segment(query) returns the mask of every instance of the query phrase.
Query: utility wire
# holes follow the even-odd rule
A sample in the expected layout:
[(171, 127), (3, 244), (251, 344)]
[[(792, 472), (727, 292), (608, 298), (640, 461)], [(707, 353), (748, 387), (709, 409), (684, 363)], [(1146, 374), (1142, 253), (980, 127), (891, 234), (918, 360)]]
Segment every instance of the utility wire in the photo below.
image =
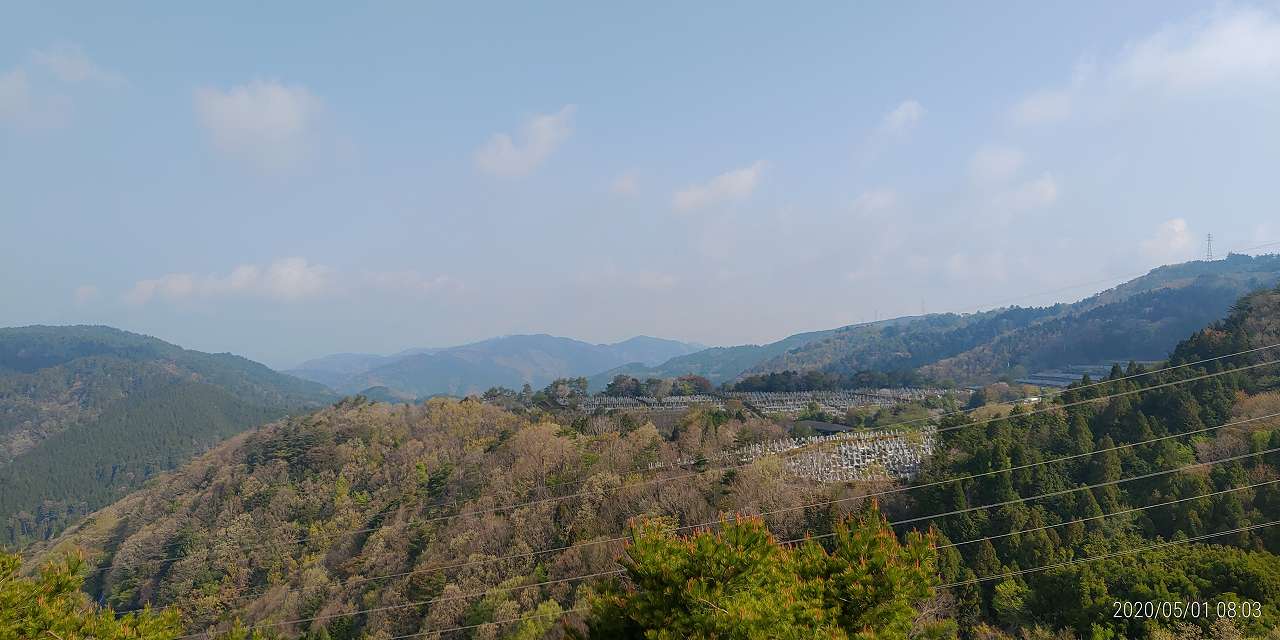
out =
[[(1176, 434), (1172, 434), (1132, 443), (1128, 443), (1081, 453), (999, 469), (939, 480), (917, 485), (907, 485), (886, 490), (757, 514), (761, 516), (854, 500), (873, 498), (960, 481), (1007, 473), (1048, 464), (1058, 463), (1155, 443), (1167, 440), (1200, 434), (1274, 418), (1280, 418), (1280, 411), (1269, 414)], [(412, 570), (391, 574), (356, 578), (344, 581), (340, 586), (348, 587), (376, 580), (391, 579), (424, 573), (448, 570), (524, 557), (529, 557), (595, 545), (624, 542), (627, 536), (611, 538), (508, 556)], [(231, 600), (236, 602), (258, 597), (273, 590), (268, 588), (259, 592), (243, 595)], [(713, 522), (680, 527), (677, 531), (717, 524)], [(960, 513), (950, 512), (929, 517), (943, 517)], [(987, 505), (969, 509), (974, 510), (1003, 505)], [(119, 611), (124, 613), (142, 610), (139, 608)], [(304, 589), (290, 589), (283, 593), (299, 592)], [(1068, 489), (1061, 493), (1068, 493), (1080, 489)], [(1028, 500), (1050, 495), (1022, 498)], [(826, 537), (831, 534), (822, 534), (814, 539)], [(1152, 475), (1159, 475), (1168, 472), (1157, 472)], [(911, 521), (890, 523), (896, 525)]]
[[(1268, 361), (1117, 393), (1026, 411), (1015, 417), (1025, 417), (1123, 397), (1280, 363), (1280, 358)], [(469, 511), (448, 515), (414, 519), (405, 522), (404, 526), (423, 524), (477, 515), (487, 515), (542, 504), (559, 502), (590, 495), (584, 492), (580, 492), (509, 505)], [(612, 491), (619, 492), (628, 489), (701, 476), (707, 473), (737, 469), (752, 465), (754, 460), (740, 464), (721, 466), (697, 472), (651, 479), (634, 483), (622, 485)], [(382, 525), (315, 536), (306, 536), (288, 541), (246, 546), (244, 551), (284, 544), (296, 544), (318, 538), (323, 539), (370, 532), (380, 529)], [(106, 564), (90, 570), (91, 574), (118, 568), (127, 568), (162, 562), (181, 560), (190, 556), (171, 556), (172, 557), (146, 559), (130, 562)], [(1003, 415), (956, 425), (934, 429), (936, 433), (968, 428), (1008, 419), (1015, 416)], [(876, 430), (885, 430), (922, 420), (913, 420), (879, 426)], [(1280, 346), (1279, 344), (1239, 352), (1233, 356)], [(1206, 362), (1230, 356), (1220, 356), (1202, 361)], [(1189, 366), (1198, 363), (1188, 363), (1174, 368)], [(840, 438), (833, 438), (831, 442), (838, 442)], [(972, 410), (951, 413), (966, 413)], [(385, 511), (375, 517), (391, 511)]]
[[(1192, 500), (1203, 499), (1277, 483), (1280, 479), (1274, 479), (1269, 481), (1242, 486), (1150, 505), (1113, 512), (1036, 528), (1017, 531), (937, 546), (938, 549), (960, 546), (1058, 527), (1158, 508)], [(445, 602), (510, 592), (568, 582), (622, 574), (626, 569), (620, 569), (545, 581), (524, 585), (496, 588), (483, 591), (438, 598), (428, 601), (405, 606), (431, 605)], [(834, 536), (834, 532), (817, 536), (808, 536), (780, 542), (782, 546)], [(891, 526), (899, 523), (890, 521)], [(282, 625), (289, 623), (278, 623)]]
[(1207, 534), (1150, 545), (1117, 551), (1098, 556), (1091, 556), (1058, 563), (969, 580), (949, 583), (941, 585), (935, 588), (944, 589), (1002, 579), (1079, 564), (1101, 560), (1140, 552), (1185, 544), (1215, 537), (1234, 534), (1272, 526), (1280, 524), (1280, 519), (1269, 522), (1241, 527), (1231, 530)]
[[(1215, 537), (1273, 526), (1280, 524), (1279, 520), (1226, 531), (1203, 535), (1154, 545), (1123, 550), (1107, 554), (1082, 558), (1071, 561), (982, 578), (975, 580), (940, 585), (935, 589), (942, 589), (1044, 571), (1071, 565), (1087, 563), (1124, 555), (1129, 555), (1145, 551), (1191, 543)], [(432, 634), (440, 634), (473, 629), (492, 624), (504, 624), (548, 617), (561, 617), (565, 615), (590, 611), (589, 607), (580, 607), (553, 613), (532, 614), (484, 623), (424, 631), (391, 637), (387, 640), (404, 640)]]
[[(1011, 504), (1087, 490), (1184, 471), (1190, 469), (1218, 464), (1280, 451), (1280, 447), (1266, 450), (1182, 466), (1157, 472), (1041, 494), (993, 504), (954, 510), (947, 512), (895, 521), (887, 524), (895, 526), (956, 515), (982, 509), (988, 509)], [(246, 630), (264, 629), (342, 617), (422, 606), (434, 603), (441, 600), (426, 600), (353, 611), (329, 614), (272, 623), (266, 623), (245, 627)], [(459, 599), (484, 595), (493, 592), (508, 591), (535, 586), (525, 585), (466, 595), (453, 596), (449, 599)], [(729, 521), (723, 519), (717, 523), (709, 523), (673, 528), (672, 532), (704, 527)], [(589, 574), (589, 578), (622, 573), (621, 569), (615, 571)], [(582, 575), (538, 584), (542, 585), (581, 579)], [(203, 632), (179, 636), (176, 640), (199, 637)], [(830, 504), (858, 498), (854, 497), (827, 501), (819, 504)], [(799, 508), (794, 507), (772, 512), (776, 513)], [(760, 517), (768, 513), (762, 513), (750, 517)]]

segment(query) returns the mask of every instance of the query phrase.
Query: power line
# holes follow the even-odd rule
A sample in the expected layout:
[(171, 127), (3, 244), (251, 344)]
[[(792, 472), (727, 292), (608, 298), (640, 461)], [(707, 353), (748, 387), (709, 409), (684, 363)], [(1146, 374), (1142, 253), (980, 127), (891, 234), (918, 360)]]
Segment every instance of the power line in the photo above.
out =
[[(940, 549), (960, 546), (1043, 530), (1159, 508), (1193, 500), (1198, 500), (1273, 484), (1280, 482), (1280, 478), (1247, 485), (1140, 507), (1131, 508), (1109, 513), (1028, 529), (937, 546)], [(489, 595), (573, 581), (622, 574), (626, 570), (621, 569), (611, 571), (582, 575), (519, 586), (491, 589), (486, 591), (440, 598), (416, 604), (425, 605)], [(815, 536), (810, 536), (784, 541), (779, 544), (786, 545), (811, 540), (816, 540), (835, 536), (834, 532)], [(892, 527), (900, 522), (888, 522)]]
[[(1247, 424), (1280, 416), (1279, 412), (1176, 434), (1171, 434), (1133, 443), (1128, 443), (1082, 453), (969, 475), (938, 480), (918, 485), (910, 485), (818, 503), (757, 514), (761, 516), (849, 501), (873, 498), (926, 488), (963, 480), (967, 480), (1016, 471), (1041, 465), (1068, 461), (1108, 452), (1152, 444), (1158, 442)], [(452, 569), (540, 555), (582, 547), (621, 542), (626, 540), (625, 535), (601, 540), (482, 560), (457, 563), (378, 576), (372, 576), (348, 580), (339, 585), (347, 587), (376, 580), (389, 579), (431, 572), (442, 572)], [(257, 597), (272, 590), (266, 589), (260, 592), (237, 597), (235, 601)], [(715, 524), (714, 522), (680, 527), (677, 531)], [(941, 517), (957, 514), (953, 512), (932, 517)], [(1002, 505), (989, 505), (985, 507), (976, 507), (972, 510)], [(285, 593), (292, 593), (300, 589), (291, 589)], [(1168, 472), (1158, 472), (1150, 475), (1160, 475)], [(1045, 496), (1037, 496), (1023, 499), (1027, 500)], [(1062, 492), (1067, 493), (1077, 489)]]
[(1207, 534), (1140, 547), (1133, 548), (1109, 553), (1099, 556), (1093, 556), (1032, 568), (941, 585), (935, 588), (943, 589), (1018, 576), (1068, 566), (1090, 562), (1162, 548), (1186, 544), (1210, 538), (1238, 533), (1273, 526), (1280, 524), (1280, 519), (1269, 522), (1241, 527), (1231, 530)]
[[(1022, 412), (1018, 417), (1025, 417), (1123, 397), (1280, 363), (1280, 358), (1267, 361), (1137, 389)], [(585, 492), (547, 498), (509, 505), (408, 521), (405, 526), (456, 519), (476, 515), (486, 515), (535, 505), (568, 500), (589, 495)], [(709, 472), (730, 470), (749, 466), (753, 462), (724, 466), (697, 472), (648, 480), (618, 487), (614, 492), (649, 485), (701, 476)], [(184, 559), (189, 555), (142, 560), (131, 563), (114, 563), (94, 568), (90, 573)], [(935, 432), (940, 433), (982, 425), (1008, 419), (1012, 416), (997, 416), (963, 424), (937, 428)], [(290, 541), (264, 544), (243, 548), (247, 550), (283, 544), (298, 544), (321, 536), (307, 536)], [(378, 526), (327, 534), (327, 538), (376, 531), (382, 527)], [(876, 430), (883, 430), (918, 422), (921, 418), (879, 426)], [(1279, 344), (1242, 351), (1234, 356), (1277, 347)], [(1129, 378), (1192, 365), (1188, 364), (1141, 374), (1135, 374)], [(936, 417), (966, 413), (974, 410), (966, 410)], [(1220, 356), (1200, 362), (1217, 360), (1227, 356)], [(1105, 381), (1095, 384), (1109, 384), (1116, 381)]]
[[(992, 302), (971, 308), (981, 309), (1019, 300), (1060, 292), (1100, 283), (1113, 281), (1117, 278), (1127, 278), (1140, 277), (1150, 271), (1140, 273), (1116, 276), (1089, 281)], [(1059, 394), (1074, 390), (1078, 390), (1100, 385), (1129, 379), (1135, 377), (1208, 362), (1273, 348), (1280, 345), (1276, 344), (1249, 350), (1167, 368), (1095, 383), (1061, 391)], [(124, 465), (149, 465), (162, 466), (182, 455), (172, 455), (144, 460), (130, 460), (118, 463)], [(1274, 241), (1253, 246), (1233, 249), (1232, 251), (1249, 251), (1280, 245), (1280, 241)], [(547, 486), (565, 486), (584, 483), (586, 479), (572, 482), (556, 483)], [(467, 501), (463, 499), (437, 504), (441, 507)], [(173, 471), (181, 466), (162, 468), (162, 472)], [(197, 457), (210, 452), (212, 448), (195, 454)], [(944, 413), (935, 417), (945, 416), (950, 414)], [(919, 419), (907, 422), (917, 422)]]
[[(1268, 345), (1187, 363), (1126, 375), (1118, 378), (1101, 380), (1087, 384), (1063, 389), (1049, 395), (1049, 399), (1072, 393), (1077, 393), (1083, 390), (1113, 384), (1147, 376), (1195, 366), (1229, 358), (1255, 353), (1280, 347), (1280, 343)], [(973, 409), (955, 410), (879, 426), (875, 429), (886, 429), (914, 424), (930, 420), (937, 420), (947, 417), (971, 413), (983, 407)], [(1113, 395), (1072, 404), (1061, 405), (1058, 409), (1099, 400), (1117, 397)], [(1279, 362), (1274, 359), (1268, 362), (1248, 367), (1241, 367), (1234, 370), (1242, 370)], [(998, 420), (1003, 418), (993, 418), (988, 420), (971, 423), (976, 425)], [(1162, 387), (1143, 387), (1139, 392)], [(1022, 415), (1033, 415), (1037, 412), (1027, 412)], [(1192, 380), (1183, 380), (1178, 382), (1194, 381)], [(1219, 372), (1211, 375), (1217, 375), (1224, 372)]]
[[(1125, 274), (1117, 274), (1085, 282), (1076, 283), (1034, 293), (1026, 294), (987, 303), (983, 305), (963, 309), (955, 313), (980, 312), (984, 309), (994, 309), (1009, 303), (1016, 302), (1051, 294), (1064, 292), (1089, 286), (1112, 282), (1119, 280), (1123, 283), (1146, 275), (1163, 265), (1159, 265), (1145, 271)], [(1273, 241), (1253, 246), (1241, 248), (1233, 248), (1228, 252), (1243, 252), (1276, 246), (1280, 246), (1280, 241)]]
[(532, 614), (518, 617), (492, 621), (487, 623), (481, 623), (413, 633), (389, 638), (388, 640), (399, 640), (437, 633), (442, 634), (457, 631), (474, 629), (492, 624), (504, 624), (512, 622), (519, 622), (534, 619), (550, 617), (560, 617), (573, 613), (584, 613), (590, 610), (588, 606), (559, 611), (551, 613)]
[[(1059, 490), (1034, 496), (1024, 497), (997, 503), (965, 508), (927, 516), (921, 516), (893, 522), (894, 526), (925, 521), (982, 510), (1001, 507), (1028, 501), (1052, 497), (1134, 481), (1167, 475), (1188, 469), (1217, 464), (1280, 451), (1280, 446), (1262, 451), (1197, 463), (1127, 478), (1123, 478), (1090, 485)], [(866, 499), (870, 495), (860, 495), (777, 509), (748, 515), (755, 517), (760, 517), (804, 509), (826, 506), (856, 500)], [(679, 531), (711, 525), (687, 525), (672, 530)], [(995, 473), (1004, 473), (1010, 470), (1000, 470)]]
[[(1131, 448), (1148, 445), (1167, 440), (1195, 435), (1279, 417), (1280, 412), (1269, 414), (1176, 434), (1171, 434), (1133, 443), (1127, 443), (1081, 453), (968, 475), (938, 480), (923, 484), (904, 486), (840, 499), (836, 501), (862, 500), (938, 486), (957, 481), (969, 480), (1027, 469), (1042, 465), (1058, 463)], [(606, 544), (626, 541), (626, 536), (619, 537), (543, 550), (523, 554), (421, 569), (379, 576), (369, 576), (345, 581), (339, 586), (348, 587), (373, 581), (459, 568), (495, 562), (505, 559), (516, 559), (599, 544)], [(272, 589), (265, 589), (259, 592), (237, 597), (233, 601), (249, 599), (268, 593)], [(676, 530), (682, 530), (703, 525), (689, 525)], [(284, 593), (295, 593), (303, 589), (290, 589)], [(767, 512), (758, 515), (774, 515), (779, 512)], [(957, 514), (953, 512), (933, 517), (941, 517)], [(797, 508), (809, 508), (815, 505), (805, 505)], [(977, 509), (1002, 505), (988, 505)], [(895, 521), (894, 525), (903, 523)], [(139, 609), (121, 611), (128, 612)], [(1031, 497), (1024, 500), (1037, 498)]]
[[(1280, 524), (1280, 520), (1242, 527), (1228, 531), (1214, 533), (1142, 547), (1123, 550), (1098, 556), (1091, 556), (1060, 563), (966, 581), (951, 583), (934, 587), (936, 589), (943, 589), (1049, 570), (1066, 566), (1097, 561), (1124, 555), (1129, 555), (1145, 551), (1191, 543), (1215, 537), (1259, 529)], [(387, 640), (403, 640), (436, 633), (442, 634), (456, 631), (469, 630), (492, 624), (504, 624), (548, 617), (558, 617), (574, 613), (586, 613), (590, 607), (580, 607), (551, 613), (532, 614), (477, 624), (424, 631), (391, 637)]]
[[(1118, 378), (1100, 381), (1065, 390), (1054, 396), (1143, 377), (1280, 347), (1280, 342), (1201, 360), (1128, 375)], [(1231, 370), (1217, 372), (1196, 378), (1186, 379), (1117, 394), (1025, 412), (1021, 415), (1027, 416), (1132, 394), (1205, 378), (1276, 363), (1278, 359)], [(369, 527), (324, 535), (309, 535), (291, 540), (242, 548), (248, 550), (281, 544), (296, 544), (319, 538), (324, 539), (375, 531), (381, 527)], [(959, 410), (877, 426), (876, 430), (884, 430), (976, 411), (980, 408)], [(143, 560), (132, 563), (114, 563), (91, 569), (90, 574), (117, 568), (125, 568), (150, 563), (180, 560), (189, 556), (173, 556)], [(527, 502), (480, 512), (464, 513), (438, 517), (434, 520), (421, 520), (411, 521), (406, 524), (420, 524), (426, 522), (518, 508), (532, 504)], [(963, 425), (936, 429), (941, 432), (994, 422), (1006, 418), (998, 416)], [(705, 472), (701, 471), (696, 474), (653, 479), (653, 483), (672, 481), (695, 476)], [(461, 499), (448, 502), (420, 505), (426, 508), (455, 505), (468, 501)], [(377, 518), (391, 513), (406, 505), (396, 505), (375, 513), (372, 517)], [(559, 501), (584, 496), (580, 493), (544, 499), (541, 501)], [(726, 470), (740, 468), (751, 463), (718, 467), (707, 471)], [(590, 481), (590, 477), (581, 480), (565, 484), (580, 484)], [(547, 486), (560, 486), (560, 482)]]
[[(1122, 515), (1149, 510), (1195, 500), (1199, 500), (1273, 484), (1280, 483), (1280, 479), (1271, 480), (1193, 496), (1189, 496), (1164, 502), (1138, 507), (1134, 507), (1113, 512), (1046, 525), (1028, 529), (1020, 529), (1016, 531), (959, 542), (953, 542), (936, 547), (940, 549), (962, 546), (979, 542), (999, 539), (1016, 535), (1025, 534)], [(785, 543), (798, 542), (810, 539), (817, 540), (833, 537), (835, 533), (827, 533), (789, 541)], [(891, 521), (890, 526), (898, 523)]]
[[(889, 526), (895, 526), (956, 515), (982, 509), (989, 509), (1007, 505), (1103, 487), (1175, 473), (1189, 469), (1213, 465), (1280, 451), (1280, 446), (1276, 448), (1209, 461), (1191, 464), (1132, 477), (1098, 483), (992, 504), (954, 510), (948, 512), (888, 522)], [(373, 608), (249, 626), (245, 630), (276, 627), (341, 617), (421, 606), (437, 602), (436, 599), (418, 602), (404, 603)], [(856, 496), (848, 498), (836, 499), (799, 507), (793, 507), (755, 514), (747, 514), (748, 517), (761, 517), (797, 509), (828, 505), (855, 499), (861, 499), (867, 496)], [(727, 519), (716, 522), (682, 526), (669, 530), (675, 532), (723, 524)], [(574, 545), (566, 548), (584, 547), (608, 542), (625, 541), (626, 537)], [(177, 640), (197, 637), (205, 632), (178, 636)], [(618, 571), (589, 574), (595, 577), (622, 572)], [(563, 582), (582, 578), (578, 576), (545, 583)], [(475, 597), (488, 594), (485, 592), (451, 598)], [(502, 590), (514, 590), (533, 586), (502, 588)], [(783, 544), (805, 540), (801, 538)]]

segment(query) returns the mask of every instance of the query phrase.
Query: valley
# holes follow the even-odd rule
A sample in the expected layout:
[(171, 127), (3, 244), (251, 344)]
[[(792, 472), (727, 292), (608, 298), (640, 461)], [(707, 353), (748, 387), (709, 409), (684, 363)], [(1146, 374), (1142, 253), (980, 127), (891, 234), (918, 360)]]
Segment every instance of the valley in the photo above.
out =
[[(301, 637), (434, 633), (447, 629), (551, 629), (557, 625), (528, 622), (541, 615), (591, 635), (613, 615), (587, 605), (645, 569), (638, 545), (649, 518), (683, 537), (707, 528), (757, 526), (728, 514), (752, 515), (777, 540), (829, 539), (872, 509), (894, 527), (921, 531), (940, 544), (927, 585), (956, 584), (932, 595), (940, 626), (1012, 619), (1002, 594), (1014, 583), (1021, 592), (1017, 612), (1063, 629), (1088, 629), (1105, 603), (1068, 613), (1054, 606), (1058, 590), (1084, 588), (1084, 580), (1103, 580), (1114, 597), (1134, 597), (1196, 566), (1234, 565), (1246, 572), (1197, 589), (1220, 589), (1269, 604), (1280, 596), (1277, 528), (1238, 529), (1242, 522), (1264, 525), (1275, 518), (1280, 420), (1277, 354), (1265, 347), (1280, 343), (1280, 290), (1246, 297), (1229, 318), (1182, 341), (1158, 371), (1135, 365), (1068, 388), (1048, 400), (980, 417), (947, 394), (903, 396), (898, 403), (867, 406), (853, 432), (816, 438), (800, 435), (790, 418), (762, 418), (731, 397), (714, 403), (693, 403), (656, 423), (632, 407), (584, 407), (555, 402), (555, 383), (525, 404), (439, 398), (422, 403), (378, 403), (359, 397), (242, 433), (29, 551), (36, 559), (79, 548), (90, 557), (89, 594), (123, 613), (151, 606), (180, 611), (183, 629), (227, 631), (236, 619), (268, 636)], [(1017, 578), (1017, 570), (1189, 537), (1204, 542), (1140, 576), (1119, 565), (1076, 566)], [(1251, 625), (1271, 624), (1265, 607)], [(1130, 622), (1110, 625), (1125, 634)]]

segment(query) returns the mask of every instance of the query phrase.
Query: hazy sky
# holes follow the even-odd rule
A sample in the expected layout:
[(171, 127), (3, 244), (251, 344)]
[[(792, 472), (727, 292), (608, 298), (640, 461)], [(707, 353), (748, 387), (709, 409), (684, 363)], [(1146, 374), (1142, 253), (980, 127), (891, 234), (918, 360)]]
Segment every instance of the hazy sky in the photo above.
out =
[[(151, 334), (195, 349), (236, 352), (282, 367), (322, 353), (449, 345), (506, 333), (546, 332), (600, 342), (647, 334), (718, 344), (770, 341), (787, 334), (920, 311), (964, 310), (1203, 255), (1205, 234), (1213, 232), (1219, 252), (1280, 240), (1280, 4), (1158, 3), (641, 3), (408, 3), (321, 10), (316, 3), (164, 4), (122, 15), (111, 3), (32, 3), (7, 7), (0, 23), (0, 324), (103, 323)], [(1023, 304), (1078, 297), (1103, 284), (1021, 300)]]

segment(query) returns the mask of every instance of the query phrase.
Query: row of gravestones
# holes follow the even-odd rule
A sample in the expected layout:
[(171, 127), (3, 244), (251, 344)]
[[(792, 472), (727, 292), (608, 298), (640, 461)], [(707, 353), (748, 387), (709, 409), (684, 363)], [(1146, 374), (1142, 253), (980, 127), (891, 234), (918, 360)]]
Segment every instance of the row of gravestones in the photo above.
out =
[(908, 479), (915, 476), (923, 463), (933, 452), (933, 438), (930, 434), (918, 442), (900, 438), (883, 440), (870, 443), (842, 443), (830, 448), (819, 448), (786, 458), (786, 470), (795, 477), (822, 482), (842, 482), (880, 478)]
[(811, 404), (817, 403), (822, 410), (839, 414), (856, 407), (873, 406), (889, 406), (899, 403), (937, 397), (946, 394), (947, 390), (926, 388), (898, 388), (840, 391), (790, 392), (730, 392), (717, 396), (702, 394), (683, 396), (668, 396), (660, 399), (653, 397), (620, 397), (597, 395), (579, 402), (578, 409), (589, 412), (599, 410), (624, 409), (678, 410), (700, 405), (724, 408), (724, 399), (738, 400), (763, 412), (796, 415), (808, 410)]
[[(734, 464), (745, 464), (767, 456), (785, 456), (787, 471), (797, 477), (828, 482), (855, 480), (876, 477), (911, 477), (917, 473), (922, 462), (932, 454), (936, 430), (931, 426), (918, 431), (895, 429), (846, 433), (827, 436), (792, 437), (756, 443), (708, 457), (686, 457), (677, 461), (676, 466), (691, 466), (701, 461)], [(655, 463), (648, 468), (655, 470), (668, 465)], [(797, 454), (789, 455), (798, 450), (807, 450)]]

